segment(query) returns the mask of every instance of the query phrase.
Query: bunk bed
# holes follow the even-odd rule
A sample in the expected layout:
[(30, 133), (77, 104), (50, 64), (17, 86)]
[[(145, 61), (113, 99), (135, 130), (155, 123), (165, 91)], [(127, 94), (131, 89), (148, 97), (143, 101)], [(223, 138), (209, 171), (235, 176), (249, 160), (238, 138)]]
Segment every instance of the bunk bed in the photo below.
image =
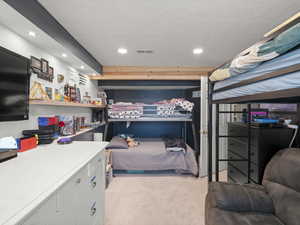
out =
[(195, 149), (198, 149), (198, 145), (196, 135), (196, 130), (194, 121), (193, 116), (194, 114), (192, 109), (194, 105), (187, 105), (188, 110), (186, 110), (175, 108), (174, 104), (165, 103), (163, 104), (120, 104), (110, 105), (108, 111), (108, 116), (104, 134), (104, 140), (108, 139), (107, 138), (107, 132), (109, 127), (111, 123), (115, 123), (126, 122), (128, 127), (132, 122), (180, 122), (184, 123), (184, 130), (183, 139), (186, 140), (186, 130), (187, 124), (191, 124), (194, 146)]
[[(246, 112), (222, 111), (219, 110), (219, 104), (247, 104), (247, 123), (248, 131), (246, 136), (247, 140), (247, 159), (243, 160), (234, 160), (237, 161), (244, 161), (248, 163), (248, 183), (250, 183), (251, 143), (251, 103), (300, 103), (300, 47), (298, 39), (291, 48), (282, 54), (264, 62), (259, 63), (252, 68), (235, 76), (228, 75), (228, 66), (234, 64), (234, 59), (228, 63), (224, 64), (213, 71), (210, 76), (208, 91), (208, 150), (208, 178), (209, 182), (213, 181), (213, 171), (216, 171), (214, 180), (219, 181), (219, 164), (221, 161), (226, 162), (234, 161), (233, 159), (220, 159), (219, 148), (219, 138), (227, 138), (231, 136), (219, 135), (219, 113), (244, 113)], [(279, 38), (298, 25), (299, 32), (300, 20), (300, 12), (292, 19), (265, 35), (265, 39), (261, 43), (265, 43)], [(213, 138), (213, 107), (214, 103), (216, 107), (215, 140)], [(219, 70), (224, 71), (225, 68), (227, 74), (222, 76), (226, 78), (217, 80), (215, 74), (218, 74)], [(216, 143), (215, 156), (213, 153), (213, 141)], [(215, 170), (213, 170), (213, 161), (215, 161)], [(213, 154), (215, 158), (213, 160)]]
[(186, 143), (187, 141), (187, 127), (189, 123), (191, 125), (193, 138), (194, 150), (186, 144), (186, 150), (187, 151), (173, 152), (166, 151), (164, 140), (160, 139), (145, 139), (139, 140), (140, 145), (136, 147), (124, 150), (124, 149), (119, 150), (119, 149), (112, 150), (113, 158), (113, 167), (114, 171), (136, 171), (145, 171), (146, 173), (153, 172), (163, 172), (172, 171), (181, 174), (190, 174), (198, 176), (198, 171), (197, 160), (199, 156), (195, 125), (193, 117), (193, 105), (194, 104), (182, 99), (185, 104), (184, 108), (174, 106), (182, 103), (169, 102), (175, 99), (166, 101), (158, 102), (153, 104), (135, 103), (127, 103), (113, 104), (108, 106), (108, 116), (104, 133), (104, 140), (106, 140), (109, 126), (114, 123), (125, 123), (128, 128), (132, 123), (145, 122), (151, 124), (151, 122), (161, 122), (165, 123), (176, 122), (183, 123), (184, 130), (183, 128), (182, 140)]

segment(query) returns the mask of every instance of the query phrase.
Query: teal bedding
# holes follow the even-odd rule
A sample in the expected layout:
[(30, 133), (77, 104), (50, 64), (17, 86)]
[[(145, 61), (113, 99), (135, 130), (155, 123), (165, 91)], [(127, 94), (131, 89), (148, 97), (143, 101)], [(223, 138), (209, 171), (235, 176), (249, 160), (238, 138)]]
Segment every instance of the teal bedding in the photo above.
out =
[(279, 35), (274, 39), (273, 40), (266, 43), (260, 47), (258, 52), (257, 54), (258, 56), (262, 56), (270, 53), (275, 52), (281, 55), (300, 44), (300, 24), (297, 24)]

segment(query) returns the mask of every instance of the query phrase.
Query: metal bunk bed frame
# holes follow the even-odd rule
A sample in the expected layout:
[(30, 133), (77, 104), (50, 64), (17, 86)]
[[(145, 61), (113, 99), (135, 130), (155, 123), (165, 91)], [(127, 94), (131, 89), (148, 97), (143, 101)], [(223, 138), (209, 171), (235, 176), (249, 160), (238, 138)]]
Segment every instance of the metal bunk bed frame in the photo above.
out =
[[(294, 72), (300, 71), (300, 63), (295, 65), (282, 69), (261, 75), (261, 76), (245, 80), (239, 82), (219, 89), (214, 92), (214, 86), (215, 82), (208, 81), (208, 153), (207, 157), (208, 163), (208, 181), (211, 182), (213, 181), (213, 126), (212, 122), (213, 120), (213, 104), (216, 104), (216, 137), (215, 144), (216, 142), (215, 175), (215, 181), (219, 181), (219, 162), (238, 161), (233, 159), (219, 159), (219, 138), (226, 138), (230, 136), (223, 136), (219, 134), (219, 115), (222, 113), (242, 113), (244, 112), (224, 111), (219, 111), (219, 104), (247, 104), (247, 124), (248, 130), (247, 134), (248, 142), (248, 157), (244, 161), (248, 163), (248, 183), (251, 183), (250, 175), (251, 153), (250, 149), (251, 143), (251, 103), (300, 103), (300, 88), (295, 88), (250, 95), (217, 100), (213, 100), (213, 95), (214, 93), (232, 89), (267, 80)], [(300, 12), (284, 23), (265, 35), (265, 38), (275, 37), (297, 23), (300, 23)], [(215, 71), (222, 66), (222, 65), (213, 70)]]
[[(219, 182), (219, 163), (222, 162), (238, 161), (243, 162), (247, 162), (247, 169), (248, 167), (247, 173), (248, 183), (252, 182), (250, 176), (251, 168), (250, 170), (251, 162), (251, 130), (251, 104), (247, 104), (247, 111), (219, 111), (219, 103), (215, 103), (213, 100), (213, 89), (214, 83), (209, 82), (208, 109), (208, 180), (209, 182), (213, 181), (213, 168), (212, 153), (213, 149), (212, 145), (213, 141), (213, 134), (212, 136), (213, 126), (212, 122), (213, 120), (213, 104), (216, 104), (216, 114), (215, 112), (216, 120), (215, 128), (216, 130), (216, 137), (215, 141), (216, 145), (215, 154), (215, 181)], [(232, 113), (247, 113), (247, 127), (248, 129), (247, 136), (238, 136), (220, 135), (219, 126), (219, 118), (220, 114), (229, 114)], [(232, 137), (243, 137), (248, 139), (247, 148), (247, 159), (220, 159), (219, 148), (219, 138), (229, 138)]]
[[(248, 130), (247, 134), (248, 144), (247, 142), (248, 158), (244, 161), (248, 163), (248, 183), (252, 182), (251, 181), (250, 176), (251, 153), (250, 149), (251, 143), (251, 103), (300, 103), (300, 88), (296, 88), (278, 91), (269, 92), (265, 93), (246, 96), (220, 100), (213, 100), (214, 86), (214, 82), (209, 82), (208, 95), (208, 160), (208, 180), (209, 182), (213, 181), (213, 158), (212, 160), (213, 152), (213, 123), (212, 125), (213, 117), (213, 104), (217, 105), (216, 106), (216, 128), (216, 137), (215, 144), (216, 142), (215, 175), (215, 181), (219, 181), (219, 162), (223, 161), (225, 162), (234, 161), (238, 161), (234, 159), (219, 159), (219, 138), (227, 138), (232, 136), (219, 135), (219, 115), (222, 113), (246, 113), (239, 111), (219, 111), (219, 104), (247, 104), (247, 124)], [(286, 75), (286, 72), (279, 75), (282, 76)], [(259, 82), (259, 80), (255, 81), (254, 83)], [(300, 67), (299, 69), (296, 71), (300, 71)]]
[(194, 151), (196, 156), (196, 160), (198, 164), (198, 160), (200, 152), (200, 151), (198, 143), (196, 136), (196, 129), (194, 119), (194, 112), (191, 113), (192, 117), (190, 118), (183, 118), (177, 117), (179, 118), (173, 117), (169, 117), (171, 118), (165, 117), (166, 118), (160, 117), (162, 118), (154, 117), (143, 117), (135, 119), (118, 119), (106, 118), (106, 122), (104, 132), (104, 136), (103, 140), (106, 141), (107, 139), (108, 130), (110, 123), (125, 122), (184, 122), (185, 127), (184, 132), (186, 135), (186, 131), (187, 123), (190, 123), (191, 125), (193, 138), (194, 146)]
[(104, 136), (104, 140), (108, 139), (107, 138), (108, 128), (110, 124), (110, 123), (121, 122), (184, 122), (186, 127), (186, 122), (191, 123), (193, 138), (195, 149), (198, 149), (198, 145), (196, 137), (196, 130), (193, 118), (154, 118), (140, 117), (142, 118), (134, 119), (112, 119), (108, 118), (106, 122)]

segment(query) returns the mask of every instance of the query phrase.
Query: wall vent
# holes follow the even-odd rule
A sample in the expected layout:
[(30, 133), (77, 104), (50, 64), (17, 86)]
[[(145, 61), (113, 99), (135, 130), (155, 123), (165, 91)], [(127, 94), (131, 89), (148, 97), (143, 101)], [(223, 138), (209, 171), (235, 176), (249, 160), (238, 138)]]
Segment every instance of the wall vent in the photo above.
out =
[(144, 49), (140, 49), (135, 51), (139, 54), (152, 54), (155, 52), (152, 50)]

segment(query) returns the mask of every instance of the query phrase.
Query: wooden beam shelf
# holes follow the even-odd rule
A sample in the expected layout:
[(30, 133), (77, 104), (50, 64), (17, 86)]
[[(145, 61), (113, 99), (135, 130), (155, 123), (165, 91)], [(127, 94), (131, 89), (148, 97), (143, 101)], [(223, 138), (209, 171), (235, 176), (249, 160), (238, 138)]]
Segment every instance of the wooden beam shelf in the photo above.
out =
[(104, 66), (103, 69), (103, 74), (110, 73), (134, 73), (132, 72), (139, 73), (170, 73), (174, 74), (177, 73), (194, 72), (198, 73), (209, 72), (214, 68), (210, 67), (179, 67), (181, 66), (175, 67), (157, 67), (137, 66)]
[(275, 36), (288, 29), (296, 24), (300, 22), (300, 11), (293, 16), (288, 19), (281, 24), (276, 27), (264, 35), (265, 38)]
[(107, 107), (104, 105), (86, 104), (81, 103), (65, 102), (53, 101), (39, 100), (31, 100), (29, 101), (30, 105), (37, 105), (52, 106), (56, 106), (71, 107), (75, 107), (92, 108), (103, 108)]
[(150, 67), (118, 66), (105, 66), (102, 75), (93, 75), (89, 76), (91, 80), (200, 80), (202, 76), (206, 76), (214, 69), (211, 67)]
[(90, 76), (89, 78), (92, 80), (199, 80), (201, 79), (201, 75), (164, 75), (166, 76), (162, 75), (98, 75), (94, 76)]

